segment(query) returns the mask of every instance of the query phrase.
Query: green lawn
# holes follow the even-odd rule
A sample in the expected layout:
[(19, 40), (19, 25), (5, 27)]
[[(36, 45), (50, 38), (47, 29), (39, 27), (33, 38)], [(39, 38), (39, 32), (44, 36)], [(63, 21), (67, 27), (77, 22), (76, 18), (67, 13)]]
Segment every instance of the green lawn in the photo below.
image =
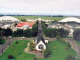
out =
[(80, 46), (80, 41), (75, 41), (79, 46)]
[[(40, 16), (41, 19), (48, 20), (53, 20), (58, 21), (65, 18), (67, 17), (45, 17), (47, 16), (43, 17), (45, 16)], [(38, 16), (12, 16), (20, 20), (23, 19), (27, 19), (25, 20), (30, 19), (38, 19)]]
[[(68, 54), (77, 55), (77, 53), (71, 48), (70, 47), (68, 51), (65, 51), (65, 46), (68, 44), (65, 43), (63, 44), (62, 45), (60, 41), (50, 41), (49, 43), (52, 53), (52, 57), (43, 59), (41, 60), (65, 60), (65, 56)], [(57, 51), (56, 52), (54, 47), (56, 47)], [(76, 60), (80, 60), (80, 59), (76, 59)], [(42, 59), (37, 59), (40, 60)]]
[[(14, 60), (32, 60), (35, 55), (29, 54), (24, 52), (23, 50), (27, 47), (27, 43), (31, 41), (23, 40), (22, 42), (21, 39), (17, 45), (15, 42), (15, 40), (11, 45), (7, 50), (6, 50), (2, 56), (0, 56), (0, 60), (10, 60), (6, 57), (11, 54), (12, 55), (14, 56)], [(56, 41), (49, 41), (49, 43), (52, 53), (52, 57), (48, 58), (44, 58), (44, 59), (37, 58), (37, 60), (65, 60), (65, 56), (68, 54), (77, 55), (77, 53), (72, 49), (70, 47), (68, 51), (65, 51), (65, 49), (66, 43), (62, 44), (60, 43), (62, 42), (58, 41), (54, 40)], [(54, 47), (58, 48), (57, 49), (57, 51), (55, 51)], [(10, 47), (12, 46), (14, 46), (14, 48)], [(21, 51), (21, 55), (19, 54)], [(80, 59), (76, 59), (76, 60), (80, 60)], [(24, 44), (24, 45), (23, 46), (23, 44)], [(16, 51), (16, 52), (15, 53), (15, 51)]]
[[(24, 52), (23, 50), (27, 47), (27, 43), (31, 41), (24, 40), (24, 41), (19, 40), (19, 42), (20, 43), (16, 44), (16, 41), (14, 41), (9, 48), (5, 51), (3, 55), (0, 56), (0, 60), (10, 60), (6, 57), (8, 57), (8, 55), (13, 55), (14, 56), (14, 60), (32, 60), (35, 55), (29, 54)], [(14, 46), (14, 48), (12, 47), (11, 46)], [(19, 54), (20, 53), (22, 54)]]

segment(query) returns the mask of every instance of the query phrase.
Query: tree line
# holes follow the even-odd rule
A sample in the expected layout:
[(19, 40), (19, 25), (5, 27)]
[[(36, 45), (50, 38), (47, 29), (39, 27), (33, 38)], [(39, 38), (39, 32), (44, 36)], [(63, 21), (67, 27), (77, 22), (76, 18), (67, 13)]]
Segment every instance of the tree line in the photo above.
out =
[(55, 36), (60, 35), (60, 37), (64, 37), (63, 38), (68, 36), (69, 32), (66, 30), (65, 30), (62, 28), (56, 29), (58, 28), (47, 28), (48, 25), (44, 23), (46, 22), (43, 21), (41, 22), (42, 26), (44, 35), (48, 37), (57, 37)]
[(17, 29), (17, 31), (13, 31), (9, 28), (5, 29), (0, 28), (0, 36), (4, 36), (9, 37), (7, 36), (18, 37), (33, 37), (37, 36), (38, 26), (37, 24), (34, 24), (32, 28), (33, 29), (27, 29), (25, 30), (21, 29)]

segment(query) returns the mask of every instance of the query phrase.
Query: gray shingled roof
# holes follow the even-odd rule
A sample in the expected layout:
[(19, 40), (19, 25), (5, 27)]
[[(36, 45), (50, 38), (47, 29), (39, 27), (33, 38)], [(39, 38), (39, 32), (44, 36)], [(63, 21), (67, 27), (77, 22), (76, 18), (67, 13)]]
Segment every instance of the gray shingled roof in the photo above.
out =
[(37, 44), (41, 41), (45, 44), (44, 38), (43, 38), (40, 34), (37, 40)]

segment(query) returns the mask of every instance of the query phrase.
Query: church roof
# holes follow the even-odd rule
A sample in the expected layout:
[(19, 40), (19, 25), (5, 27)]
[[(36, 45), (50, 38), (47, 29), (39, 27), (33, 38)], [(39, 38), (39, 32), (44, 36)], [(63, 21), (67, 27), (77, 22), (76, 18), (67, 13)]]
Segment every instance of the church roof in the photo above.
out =
[(37, 44), (41, 41), (45, 44), (44, 38), (43, 38), (40, 34), (37, 40)]

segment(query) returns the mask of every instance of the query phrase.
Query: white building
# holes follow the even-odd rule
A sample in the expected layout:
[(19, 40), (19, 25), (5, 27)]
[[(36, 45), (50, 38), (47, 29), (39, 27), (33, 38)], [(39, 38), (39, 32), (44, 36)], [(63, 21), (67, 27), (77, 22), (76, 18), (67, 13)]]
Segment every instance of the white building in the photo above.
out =
[(41, 21), (50, 22), (55, 20), (46, 20), (39, 18), (37, 19), (27, 19), (26, 21), (32, 22), (36, 22), (37, 20)]
[(1, 17), (0, 18), (0, 23), (7, 22), (14, 22), (19, 23), (21, 21), (16, 18), (11, 16), (3, 16)]
[(7, 24), (1, 27), (4, 29), (11, 28), (11, 25), (9, 24)]
[(58, 22), (73, 22), (80, 23), (80, 19), (73, 17), (70, 17), (63, 19), (60, 21)]
[(48, 44), (48, 40), (47, 39), (43, 40), (45, 39), (40, 35), (36, 41), (35, 40), (36, 46), (36, 48), (35, 46), (36, 50), (40, 51), (44, 49), (46, 49), (46, 44)]
[(17, 26), (11, 30), (16, 31), (18, 29), (23, 29), (24, 30), (29, 29), (29, 25), (25, 25), (21, 27), (17, 27)]

